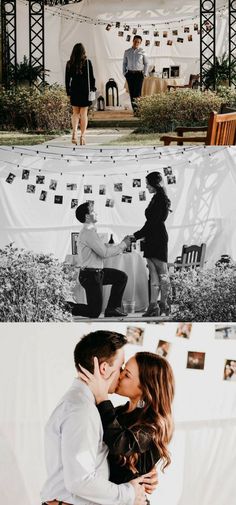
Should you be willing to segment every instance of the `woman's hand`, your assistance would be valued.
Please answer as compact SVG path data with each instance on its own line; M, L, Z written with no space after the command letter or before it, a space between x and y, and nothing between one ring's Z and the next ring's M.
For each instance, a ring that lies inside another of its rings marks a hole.
M97 357L94 357L94 374L91 373L86 369L80 365L79 366L81 370L78 374L81 379L86 383L94 395L97 404L105 400L108 400L108 393L110 386L114 379L114 375L117 374L117 370L111 369L111 373L110 373L109 377L105 378L100 372L99 365Z
M153 492L156 488L158 484L158 477L156 467L154 467L149 473L145 474L138 478L143 485L146 493L150 494L154 493Z

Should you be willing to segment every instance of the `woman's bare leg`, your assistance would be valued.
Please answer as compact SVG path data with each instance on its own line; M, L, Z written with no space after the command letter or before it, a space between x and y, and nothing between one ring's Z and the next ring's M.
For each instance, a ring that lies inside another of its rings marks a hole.
M81 107L80 110L80 126L81 138L83 138L84 139L87 127L88 121L88 107Z
M163 306L167 304L168 294L169 296L170 290L170 282L168 270L167 263L157 259L158 258L151 258L151 260L155 266L157 274L159 279L161 296L160 301Z
M158 298L160 290L160 282L159 277L157 273L156 267L152 260L148 258L147 260L148 270L149 268L150 282L150 304L153 303L151 304L157 303Z
M80 119L80 107L74 106L72 106L72 114L71 118L72 128L72 142L73 140L77 141L78 133L78 127Z

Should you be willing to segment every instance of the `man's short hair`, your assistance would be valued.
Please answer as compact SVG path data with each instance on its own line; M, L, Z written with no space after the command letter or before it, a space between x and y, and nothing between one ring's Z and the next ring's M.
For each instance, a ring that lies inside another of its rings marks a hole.
M76 217L81 223L85 223L86 217L90 212L90 204L89 202L85 202L77 207L75 213Z
M122 334L115 332L111 331L97 330L86 335L82 337L82 338L77 344L74 351L74 360L76 368L79 371L80 370L79 365L81 365L92 373L93 373L94 369L94 357L97 357L100 364L105 361L112 365L112 360L117 350L123 347L127 342L126 337Z
M142 37L139 35L135 35L133 38L133 42L136 38L137 39L141 40L142 43Z

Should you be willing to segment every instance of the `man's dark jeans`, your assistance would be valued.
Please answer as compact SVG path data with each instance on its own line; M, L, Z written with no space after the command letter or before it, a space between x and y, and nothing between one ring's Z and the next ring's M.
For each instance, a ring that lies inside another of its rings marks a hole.
M103 292L103 285L111 285L111 291L106 310L111 310L121 306L122 298L128 278L125 272L117 269L107 268L102 269L84 269L80 271L79 280L86 292L87 304L76 304L76 315L79 315L92 318L98 318L102 310Z
M134 111L135 112L137 108L137 105L134 100L142 95L141 94L142 87L144 76L142 72L134 72L128 71L125 76L128 85L132 107Z

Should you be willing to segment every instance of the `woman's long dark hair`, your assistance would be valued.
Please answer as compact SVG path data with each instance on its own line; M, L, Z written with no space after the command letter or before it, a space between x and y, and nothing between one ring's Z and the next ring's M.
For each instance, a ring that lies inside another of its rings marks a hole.
M138 365L140 387L142 391L142 399L145 403L145 407L139 409L140 413L139 418L134 425L145 427L152 433L154 442L159 452L161 458L163 462L162 469L169 465L171 461L169 452L167 447L172 437L173 431L172 404L174 396L174 377L172 369L170 365L166 359L156 354L148 352L139 352L134 356ZM137 471L135 466L138 460L138 453L125 458L125 463L133 472Z
M166 191L163 185L162 186L163 180L162 176L160 172L152 172L147 174L146 179L149 185L156 189L157 193L159 192L163 194L168 209L170 210L171 204L171 202L167 195Z
M85 49L82 43L78 43L74 45L70 58L70 68L72 73L75 74L82 73L82 70L84 65L87 58L86 54Z

